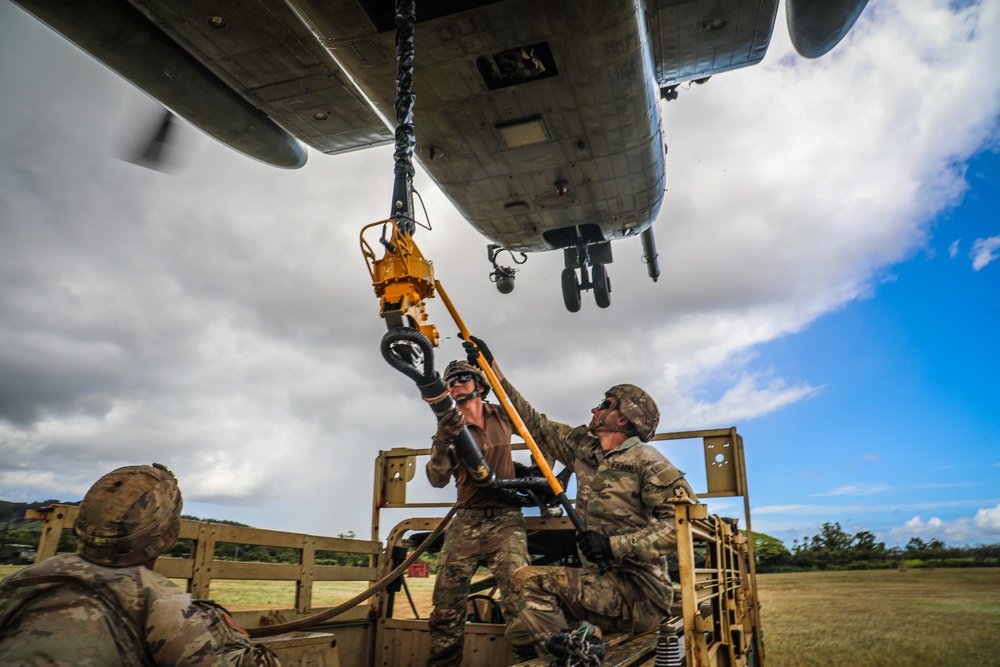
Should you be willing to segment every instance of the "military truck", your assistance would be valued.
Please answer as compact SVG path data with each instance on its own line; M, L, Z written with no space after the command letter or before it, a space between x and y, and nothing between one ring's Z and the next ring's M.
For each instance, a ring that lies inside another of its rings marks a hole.
M13 565L26 565L35 562L37 554L34 546L22 544L2 544L0 547L0 564Z
M236 580L295 582L294 605L285 609L232 609L235 619L278 654L284 665L331 667L424 667L429 653L428 621L396 601L406 575L385 577L394 571L402 571L418 549L435 550L435 531L440 533L447 502L415 502L417 484L429 487L422 469L430 449L395 448L380 452L376 458L370 540L329 537L183 520L180 537L193 545L189 558L158 558L155 571L184 583L195 598L212 599L213 582ZM743 440L734 428L656 434L652 441L676 462L676 450L704 459L706 488L694 487L700 502L681 499L675 501L678 548L674 573L675 603L657 631L635 636L627 634L606 635L604 666L629 667L762 667L764 656L755 573ZM463 667L505 667L516 660L504 642L504 620L493 600L496 593L488 578L479 582L470 598ZM533 562L569 564L578 563L572 524L553 510L525 512ZM46 521L37 556L39 560L55 555L61 531L72 527L78 507L56 505L28 512L28 519ZM217 547L228 544L295 549L297 563L265 563L218 559ZM352 582L377 594L333 607L317 608L313 603L314 586L321 582ZM739 506L728 498L742 498L742 518L711 515L705 502L717 498L729 508ZM350 554L358 566L322 564L328 554ZM520 663L525 667L548 666L545 659ZM406 517L390 526L384 523L389 514Z

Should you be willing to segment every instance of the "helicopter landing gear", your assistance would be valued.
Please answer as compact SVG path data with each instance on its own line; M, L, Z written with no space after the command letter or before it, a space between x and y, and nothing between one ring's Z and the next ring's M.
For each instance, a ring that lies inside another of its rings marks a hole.
M597 263L592 267L592 281L596 303L601 308L607 308L610 304L610 291L611 293L610 281L604 264Z
M579 312L581 305L581 291L593 289L597 305L601 308L609 308L611 287L605 264L612 262L610 242L600 242L591 244L581 243L576 247L564 248L565 267L561 276L562 291L565 305L570 312ZM576 273L579 268L579 277Z
M581 307L581 302L580 283L577 278L576 271L571 268L565 268L562 272L561 276L562 290L565 306L569 312L578 312Z

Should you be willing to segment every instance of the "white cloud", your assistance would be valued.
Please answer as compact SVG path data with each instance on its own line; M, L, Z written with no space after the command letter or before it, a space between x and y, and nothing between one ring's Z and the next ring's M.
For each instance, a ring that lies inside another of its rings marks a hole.
M6 91L0 100L0 487L4 496L80 494L90 482L117 465L158 460L175 469L189 502L263 508L286 528L334 534L368 525L367 504L376 449L427 443L434 421L412 385L381 362L377 347L384 328L357 246L360 225L385 217L391 178L390 149L332 157L313 154L301 172L271 170L200 139L189 167L171 178L107 158L125 105L142 97L7 2L0 9L0 75ZM869 7L855 34L829 57L809 62L793 55L780 25L763 65L716 77L665 105L669 190L657 228L663 274L657 285L648 280L634 240L615 244L612 308L601 312L590 302L575 316L563 311L558 284L560 253L536 256L520 269L515 293L501 298L486 279L485 241L465 224L425 177L417 177L436 229L418 240L469 327L488 340L517 386L552 417L580 424L608 385L629 380L657 396L667 429L743 422L818 396L826 387L759 361L755 351L870 293L892 264L909 258L927 242L930 220L958 202L966 188L964 162L995 134L1000 105L998 18L1000 4L884 0ZM308 498L338 509L309 518L293 510ZM445 336L455 335L439 299L427 306ZM757 512L813 512L818 506L799 505ZM461 352L452 337L439 352L443 359Z
M860 496L871 495L888 492L893 490L892 486L885 484L859 484L855 485L849 485L843 486L826 493L811 494L814 496L834 496L841 495Z
M877 462L881 460L881 456L874 454L864 454L862 459Z
M793 513L803 511L803 510L810 511L815 508L811 506L794 504L795 505L782 505L764 506L752 509L752 513L755 515L762 515L788 513Z
M939 540L949 545L963 545L983 542L982 535L972 526L969 517L962 517L949 522L933 516L925 522L918 514L902 525L892 528L888 532L888 537L892 542L905 545L911 538L919 538L925 541Z
M970 256L973 261L973 270L978 271L984 268L997 258L1000 250L1000 236L995 236L984 239L978 239L974 242Z
M936 539L954 546L996 543L1000 530L1000 505L990 509L982 509L980 500L932 503L909 503L895 506L881 505L860 505L822 506L806 504L753 508L754 525L757 530L773 535L789 543L792 539L817 534L822 523L837 521L836 517L858 517L849 521L850 531L868 530L889 546L902 546L915 537L927 541ZM974 515L961 515L946 519L941 518L936 512L952 512L957 508L974 506L981 505ZM902 523L888 517L897 512L915 512L920 512Z
M997 502L993 499L985 499L968 498L955 500L939 500L912 502L890 503L855 503L847 504L803 503L783 505L771 505L753 508L753 513L782 513L823 516L848 516L854 514L868 514L902 512L942 512L947 509L982 507L984 503Z
M961 239L957 239L950 244L948 254L949 254L949 258L954 259L958 254L960 249L960 245Z
M996 507L990 508L980 508L977 512L973 520L976 527L985 534L996 536L1000 536L1000 503Z

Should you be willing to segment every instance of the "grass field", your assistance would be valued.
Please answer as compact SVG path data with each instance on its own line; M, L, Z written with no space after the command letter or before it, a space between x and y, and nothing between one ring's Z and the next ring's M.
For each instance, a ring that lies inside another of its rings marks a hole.
M274 581L214 580L211 584L210 597L232 611L264 609L286 609L294 607L295 595L295 582ZM334 606L350 599L367 588L368 582L315 582L313 589L312 606L317 608ZM407 579L407 584L420 618L425 618L430 614L434 577ZM396 618L415 618L404 592L400 590L395 604ZM0 565L0 578L19 570L21 566ZM181 588L185 586L184 580L174 580Z
M774 574L759 575L767 667L1000 667L1000 568L976 569L925 569Z
M1000 568L976 569L897 570L769 574L759 576L767 667L1000 667ZM284 582L213 581L212 597L232 610L292 607L295 586ZM314 606L332 606L357 594L366 584L319 582L314 591ZM433 579L411 579L407 582L421 619L428 617ZM404 593L400 591L395 606L398 617L413 617ZM0 565L0 577L20 568Z

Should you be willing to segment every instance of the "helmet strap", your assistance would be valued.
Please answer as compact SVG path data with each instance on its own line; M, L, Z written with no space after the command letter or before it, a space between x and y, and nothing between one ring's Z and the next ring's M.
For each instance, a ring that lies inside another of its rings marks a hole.
M462 394L454 397L455 403L464 403L476 397L481 396L481 393L477 386L477 389L467 394Z
M632 427L630 422L628 426L623 427L612 424L607 424L605 421L607 417L613 410L607 410L597 422L592 421L587 430L592 433L596 432L597 429L602 428L609 431L617 433L622 433L627 435Z

